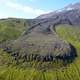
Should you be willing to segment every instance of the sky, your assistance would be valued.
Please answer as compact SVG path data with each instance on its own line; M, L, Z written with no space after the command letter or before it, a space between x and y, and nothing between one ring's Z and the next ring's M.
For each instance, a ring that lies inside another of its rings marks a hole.
M0 19L3 18L11 17L14 18L24 18L29 19L30 18L34 18L40 15L48 13L62 8L70 4L80 2L80 0L0 0Z

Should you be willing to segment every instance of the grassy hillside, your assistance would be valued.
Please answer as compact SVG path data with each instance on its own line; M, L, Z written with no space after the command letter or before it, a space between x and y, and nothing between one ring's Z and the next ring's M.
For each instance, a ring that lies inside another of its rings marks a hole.
M64 25L60 25L56 27L56 31L59 36L73 45L76 49L78 57L80 57L80 26L74 26Z
M24 19L20 19L11 18L7 19L4 19L0 20L0 43L5 42L3 41L10 40L17 39L22 33L26 28L26 31L28 27L29 29L29 21Z
M60 65L62 66L62 62L61 64L57 64L57 60L55 64L52 62L43 62L43 65L42 62L38 63L37 65L36 61L34 65L34 62L26 63L23 62L23 59L21 59L19 60L20 64L18 65L16 65L16 61L15 61L14 57L10 56L12 55L8 53L1 49L0 50L0 80L80 80L80 35L79 37L80 33L80 27L71 26L67 25L58 25L60 26L56 26L56 32L60 38L61 38L67 41L75 47L77 53L77 57L76 58L73 62L69 64L64 67L59 67ZM0 23L0 43L1 43L7 40L11 40L16 39L24 32L25 28L28 28L27 23L26 26L24 26L25 20L18 20L18 21L15 19L9 19L7 20L1 20ZM30 67L30 65L28 64L32 64L33 66L34 67ZM43 66L41 67L43 68L38 69L40 66L39 65ZM52 68L52 66L54 67L55 65L56 69ZM48 68L46 64L50 65ZM44 69L47 68L46 70ZM35 67L36 65L36 69Z

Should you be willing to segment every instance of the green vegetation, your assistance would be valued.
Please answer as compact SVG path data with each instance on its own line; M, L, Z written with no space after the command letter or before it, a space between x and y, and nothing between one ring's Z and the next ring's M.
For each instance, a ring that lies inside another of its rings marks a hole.
M0 43L1 43L7 40L13 40L18 38L22 33L23 31L24 33L25 28L27 31L27 28L29 28L28 24L29 26L29 21L23 19L19 19L11 18L13 19L9 18L11 19L6 19L0 20Z
M74 63L76 64L72 64L66 68L62 69L55 70L51 70L44 72L43 72L39 70L37 70L33 68L26 68L26 69L15 67L0 67L0 80L80 80L80 67L79 69L80 64Z
M56 31L59 36L73 45L76 49L78 57L80 57L80 26L76 26L62 25L58 25L60 26L56 26Z

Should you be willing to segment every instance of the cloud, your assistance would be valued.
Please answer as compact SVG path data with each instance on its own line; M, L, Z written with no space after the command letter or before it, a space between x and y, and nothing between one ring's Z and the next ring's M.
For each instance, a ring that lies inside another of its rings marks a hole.
M28 0L31 1L36 1L34 0Z
M36 16L35 17L45 13L48 13L50 11L46 11L41 9L36 9L29 6L25 6L21 4L12 2L11 3L10 1L6 3L7 6L17 10L22 11L28 14L32 15Z
M0 19L4 18L8 18L8 16L1 13L0 14Z
M2 3L6 0L0 0L0 3Z
M3 4L8 2L12 0L0 0L0 4ZM13 1L14 1L15 0L13 0Z

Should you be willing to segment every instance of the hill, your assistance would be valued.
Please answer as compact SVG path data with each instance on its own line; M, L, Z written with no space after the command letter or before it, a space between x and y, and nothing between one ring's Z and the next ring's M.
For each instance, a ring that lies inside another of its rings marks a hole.
M80 67L79 69L80 63L80 36L79 38L80 32L80 3L75 3L77 4L73 4L69 5L62 9L51 13L42 15L34 19L18 19L14 18L2 19L0 21L0 79L5 80L79 80L80 78Z

